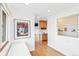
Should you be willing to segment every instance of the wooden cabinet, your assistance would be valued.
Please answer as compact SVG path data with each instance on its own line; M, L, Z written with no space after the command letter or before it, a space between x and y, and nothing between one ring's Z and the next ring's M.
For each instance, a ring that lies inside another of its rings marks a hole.
M47 29L47 21L45 20L41 20L40 19L39 24L40 29Z
M42 35L42 39L43 41L47 41L47 33L43 33Z
M41 37L42 41L47 41L47 37L48 39L47 34L47 20L41 20L40 19L39 24L40 31L42 38Z

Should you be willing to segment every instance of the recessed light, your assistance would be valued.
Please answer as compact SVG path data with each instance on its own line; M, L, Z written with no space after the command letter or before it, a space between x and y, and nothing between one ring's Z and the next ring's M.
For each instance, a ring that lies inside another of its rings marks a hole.
M27 5L29 5L29 2L26 2L28 3L24 3Z
M50 12L50 10L47 11Z

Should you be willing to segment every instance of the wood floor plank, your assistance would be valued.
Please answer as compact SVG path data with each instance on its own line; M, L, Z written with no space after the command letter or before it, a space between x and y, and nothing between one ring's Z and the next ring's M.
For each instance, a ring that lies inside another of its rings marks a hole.
M32 56L65 56L65 55L59 52L52 48L47 46L47 42L45 41L43 41L42 44L38 44L38 42L36 42L35 49L36 50L31 52Z

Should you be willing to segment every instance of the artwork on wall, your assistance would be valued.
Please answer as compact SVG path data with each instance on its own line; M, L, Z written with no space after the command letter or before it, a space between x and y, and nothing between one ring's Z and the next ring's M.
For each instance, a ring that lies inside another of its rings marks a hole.
M57 19L57 25L58 35L65 36L73 37L77 38L78 36L78 15L71 15L73 16L62 17Z
M29 20L23 20L15 19L15 38L25 38L30 37L31 33L30 35L30 25L31 25Z

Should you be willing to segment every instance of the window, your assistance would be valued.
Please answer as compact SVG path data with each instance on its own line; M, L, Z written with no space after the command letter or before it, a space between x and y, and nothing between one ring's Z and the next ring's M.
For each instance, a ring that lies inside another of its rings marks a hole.
M3 10L2 13L2 42L6 41L6 14Z

